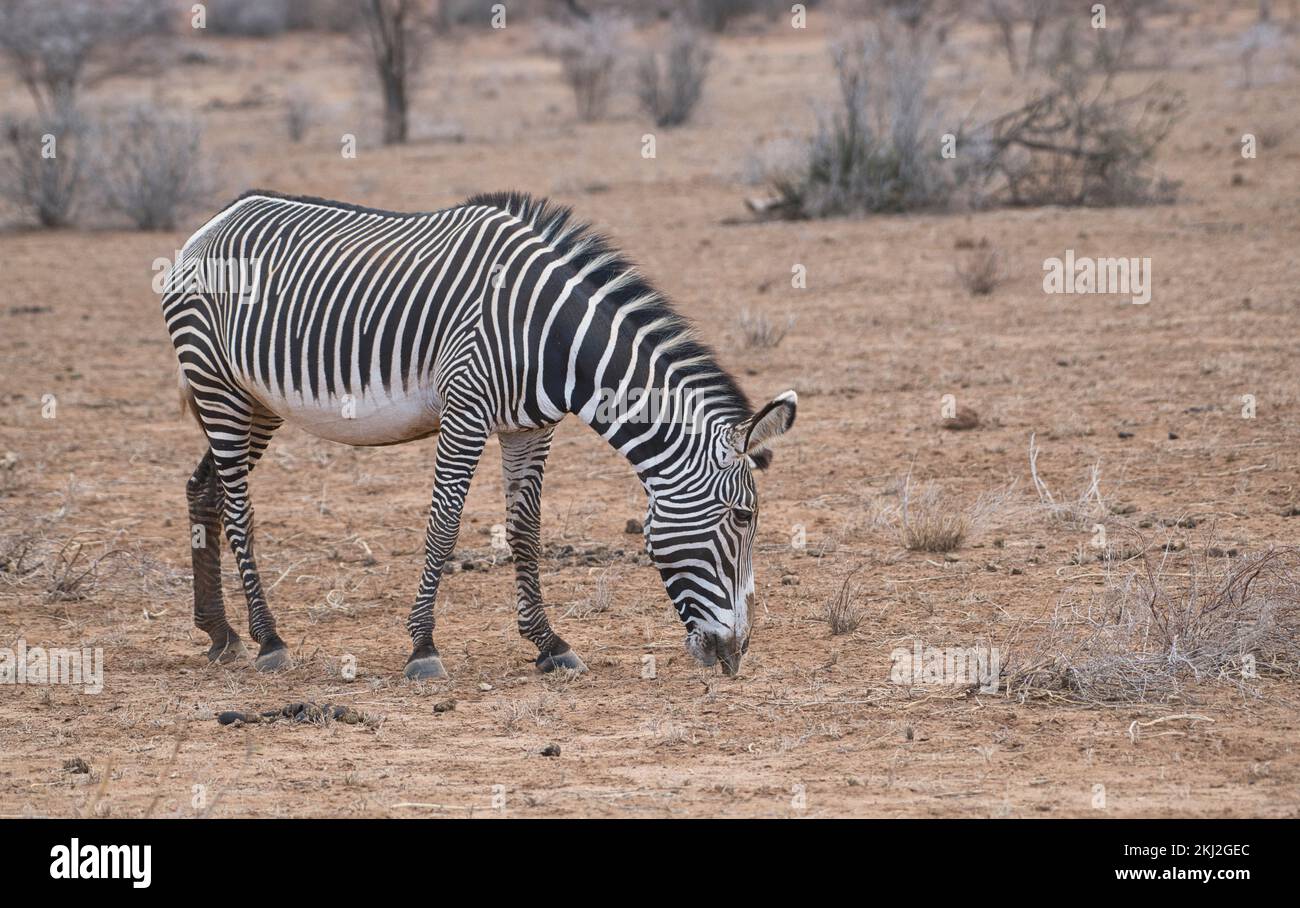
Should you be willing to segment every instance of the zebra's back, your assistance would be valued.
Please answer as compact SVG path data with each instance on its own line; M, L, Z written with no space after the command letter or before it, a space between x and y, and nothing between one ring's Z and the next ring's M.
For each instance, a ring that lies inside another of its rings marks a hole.
M247 396L261 408L325 438L355 444L388 444L436 432L448 372L462 361L482 322L484 291L492 270L484 266L527 229L505 211L488 206L461 206L431 213L408 214L257 193L242 197L201 228L186 244L179 269L182 279L164 298L164 313L180 358L182 378L192 388L211 386L215 378Z

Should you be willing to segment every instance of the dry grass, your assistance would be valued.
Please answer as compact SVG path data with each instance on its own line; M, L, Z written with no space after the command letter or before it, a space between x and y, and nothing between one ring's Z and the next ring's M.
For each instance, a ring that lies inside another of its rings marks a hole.
M773 319L762 313L744 309L737 320L737 326L742 342L747 349L764 350L773 349L779 346L795 325L795 316L789 314L783 322Z
M918 487L914 486L910 473L901 482L899 488L900 502L897 513L902 543L908 550L941 553L954 551L984 527L995 514L1010 508L1014 483L998 492L980 494L972 504L964 505L951 497L935 484L928 482Z
M1003 283L1006 277L1001 257L998 251L989 245L986 240L964 254L953 268L961 286L970 294L974 296L989 295Z
M1029 446L1029 461L1032 480L1041 505L1048 513L1049 521L1075 529L1090 529L1110 514L1109 507L1100 489L1100 462L1093 464L1090 469L1088 482L1079 493L1070 499L1054 496L1038 471L1037 461L1040 450L1036 444L1036 436L1031 434Z
M861 565L845 576L834 596L823 603L817 619L827 623L832 636L853 634L866 618L865 599L860 585L854 584L853 579L866 565Z
M589 618L594 615L608 612L614 604L612 568L606 568L597 574L595 586L589 596L571 605L563 614L563 618L575 617L581 619Z
M1262 673L1294 674L1300 655L1300 547L1283 547L1233 559L1210 554L1216 549L1208 544L1198 553L1175 558L1161 547L1146 547L1135 566L1122 572L1107 568L1103 588L1094 600L1083 605L1057 606L1035 644L1019 656L1013 648L1004 673L1009 694L1022 697L1046 693L1086 703L1169 701L1187 699L1186 683L1218 679L1245 683Z

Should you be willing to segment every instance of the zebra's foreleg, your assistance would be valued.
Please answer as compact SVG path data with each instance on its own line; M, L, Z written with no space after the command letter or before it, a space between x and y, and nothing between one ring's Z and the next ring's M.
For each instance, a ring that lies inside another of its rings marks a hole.
M242 641L227 621L221 585L220 566L222 493L211 449L200 462L186 487L189 510L194 588L194 624L209 635L212 643L207 655L210 661L226 663L244 658L246 654Z
M406 624L414 645L404 670L405 677L412 680L436 680L448 678L433 641L434 606L444 565L455 547L463 505L473 475L489 434L484 422L458 418L453 414L444 414L437 444L434 488L426 532L425 563L416 600Z
M549 427L535 430L500 434L507 515L507 539L515 561L519 633L538 648L537 667L545 673L561 667L584 672L586 667L582 660L551 627L544 610L539 573L541 506L541 488L546 458L549 452L554 429Z

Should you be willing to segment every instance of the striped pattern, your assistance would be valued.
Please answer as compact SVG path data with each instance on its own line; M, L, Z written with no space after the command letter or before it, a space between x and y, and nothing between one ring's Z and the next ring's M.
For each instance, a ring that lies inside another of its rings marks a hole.
M757 507L752 467L767 465L766 443L794 420L795 396L789 391L756 414L734 381L658 293L607 243L563 210L518 194L484 195L443 211L408 214L256 191L238 199L201 228L186 244L163 294L163 313L178 356L182 398L194 411L211 447L188 485L192 524L214 529L219 511L249 602L249 632L260 645L259 668L283 665L284 648L258 578L248 477L276 430L286 419L323 438L359 445L394 444L438 433L437 458L421 580L408 625L415 647L410 663L435 658L433 609L443 566L454 548L465 496L488 438L497 433L502 445L507 504L507 535L516 563L520 633L539 647L539 665L580 663L545 618L538 574L541 481L554 424L573 412L630 461L648 491L647 547L688 630L688 646L701 660L734 669L747 643L752 549ZM195 617L221 655L239 648L221 603L217 544L195 547Z

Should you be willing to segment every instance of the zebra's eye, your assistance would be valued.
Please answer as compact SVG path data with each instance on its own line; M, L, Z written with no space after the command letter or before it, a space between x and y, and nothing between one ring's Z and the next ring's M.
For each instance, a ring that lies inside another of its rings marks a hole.
M732 514L735 521L739 526L746 526L750 524L753 518L754 514L752 510L737 508L732 508Z

